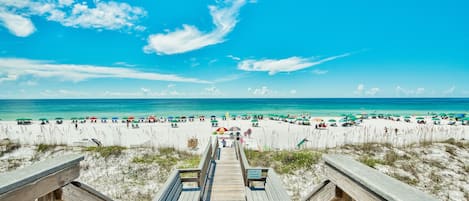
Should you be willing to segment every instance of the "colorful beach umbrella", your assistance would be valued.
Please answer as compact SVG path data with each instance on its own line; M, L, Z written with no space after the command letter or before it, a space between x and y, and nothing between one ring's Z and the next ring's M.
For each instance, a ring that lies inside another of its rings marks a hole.
M224 132L228 131L228 129L224 127L221 127L216 130L216 131L220 133L220 132Z
M231 131L239 131L242 130L238 127L232 127L228 130Z

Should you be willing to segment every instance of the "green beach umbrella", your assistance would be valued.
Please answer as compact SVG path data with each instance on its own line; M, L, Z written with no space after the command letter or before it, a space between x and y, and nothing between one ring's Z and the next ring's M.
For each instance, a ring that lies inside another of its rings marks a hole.
M128 120L128 117L124 117L121 119L125 120Z
M447 114L445 113L440 113L439 116L447 116Z
M424 117L417 117L416 120L424 120Z
M85 120L85 118L83 117L79 117L79 120Z
M56 120L61 120L65 119L61 117L57 117L57 118L54 119Z
M217 123L219 121L217 120L211 120L211 123Z
M328 122L336 122L336 120L334 119L329 119Z
M48 121L48 119L46 118L39 118L40 121Z
M412 117L410 116L404 116L404 118L409 119Z
M139 121L138 120L134 120L131 122L135 123L139 123Z
M395 115L397 114L393 115L395 117L402 117L399 115Z
M440 121L440 119L438 118L432 118L433 121Z
M79 118L75 117L72 117L71 120L77 120Z
M254 123L257 122L259 121L257 119L254 119L250 121Z

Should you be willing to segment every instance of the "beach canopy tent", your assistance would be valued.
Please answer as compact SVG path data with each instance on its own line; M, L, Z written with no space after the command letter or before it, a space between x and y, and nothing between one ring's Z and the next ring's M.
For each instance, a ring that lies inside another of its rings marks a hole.
M16 120L18 125L32 124L31 123L32 119L30 118L19 118L17 119Z

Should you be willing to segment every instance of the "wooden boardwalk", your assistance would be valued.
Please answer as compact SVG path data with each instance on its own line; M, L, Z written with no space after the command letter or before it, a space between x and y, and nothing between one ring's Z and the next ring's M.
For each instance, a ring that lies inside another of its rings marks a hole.
M240 162L237 160L235 150L234 148L220 148L220 160L216 160L216 167L214 175L214 178L211 190L211 201L245 201L245 189L241 167Z

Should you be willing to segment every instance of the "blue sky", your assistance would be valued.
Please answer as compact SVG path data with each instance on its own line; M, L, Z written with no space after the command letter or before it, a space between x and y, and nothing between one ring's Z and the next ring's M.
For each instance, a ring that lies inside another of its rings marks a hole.
M296 1L290 4L284 1L250 0L194 0L148 1L140 0L126 1L20 0L16 1L0 0L0 99L17 98L114 98L265 97L469 97L469 15L467 11L469 2L461 0L449 1L375 1L369 0L347 1Z

